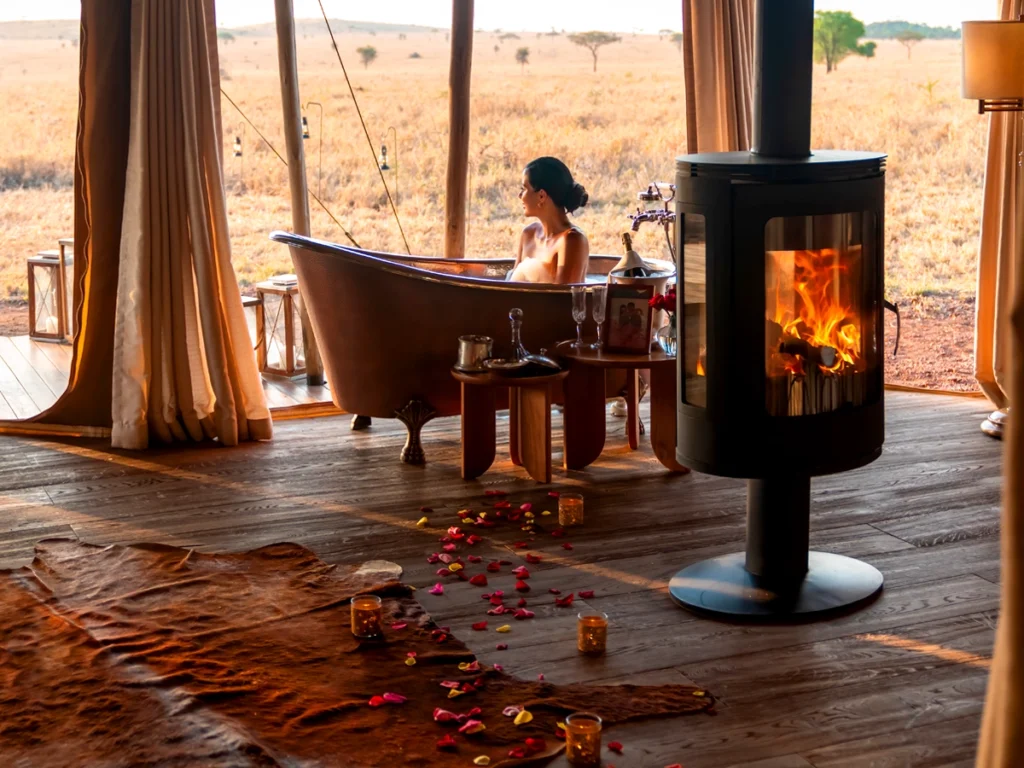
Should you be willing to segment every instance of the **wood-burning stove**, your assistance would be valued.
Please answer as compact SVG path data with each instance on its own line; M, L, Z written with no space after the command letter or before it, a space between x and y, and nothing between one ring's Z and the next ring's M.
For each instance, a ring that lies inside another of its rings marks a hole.
M676 230L679 258L679 388L677 457L681 463L703 472L749 479L746 552L693 564L676 574L669 587L674 600L687 606L731 614L772 615L829 610L868 599L880 590L883 576L874 568L851 558L808 551L810 477L860 467L879 457L884 437L882 341L884 183L885 155L867 152L809 151L812 54L813 0L762 0L758 3L755 45L755 96L753 152L691 154L677 159Z

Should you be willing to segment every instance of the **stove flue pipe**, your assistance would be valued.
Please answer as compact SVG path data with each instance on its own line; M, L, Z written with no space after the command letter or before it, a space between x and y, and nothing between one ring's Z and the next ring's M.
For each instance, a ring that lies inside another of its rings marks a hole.
M814 0L757 0L755 18L754 86L752 152L763 156L781 158L800 158L810 156L813 51Z

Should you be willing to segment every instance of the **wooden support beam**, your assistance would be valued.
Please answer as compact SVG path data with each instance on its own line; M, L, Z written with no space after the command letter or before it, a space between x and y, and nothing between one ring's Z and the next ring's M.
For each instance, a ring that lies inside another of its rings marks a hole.
M301 112L297 68L293 5L292 0L275 0L277 39L282 100L293 224L293 233L310 236L310 220L304 151L301 130ZM300 300L299 304L305 357L307 383L311 385L320 385L324 383L323 366L315 337L304 302ZM301 300L302 286L300 276L299 291ZM293 250L292 259L294 265L295 255Z
M453 0L453 18L452 22L449 82L449 145L446 184L443 255L447 258L463 258L465 254L468 161L470 122L470 91L473 33L474 0Z

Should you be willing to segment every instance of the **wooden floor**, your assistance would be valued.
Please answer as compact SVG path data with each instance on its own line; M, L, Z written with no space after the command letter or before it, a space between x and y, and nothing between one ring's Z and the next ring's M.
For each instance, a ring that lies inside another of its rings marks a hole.
M73 348L68 344L32 340L28 336L0 337L0 419L22 419L32 417L51 406L63 393L67 386ZM327 386L308 386L302 376L293 379L278 376L264 375L263 387L270 409L290 409L296 406L331 402L331 396Z
M423 588L437 578L426 559L459 508L481 504L486 488L503 488L538 511L554 507L548 489L581 489L586 498L586 525L571 534L572 551L545 534L532 543L544 561L530 568L532 621L514 622L511 634L472 632L469 625L486 618L479 588L457 582L438 597L421 590L421 600L439 623L449 625L487 661L528 679L543 673L549 682L693 682L719 697L718 714L622 726L611 735L625 746L615 765L659 768L677 762L689 768L826 768L972 765L998 606L1000 445L978 431L987 407L982 400L889 392L886 444L882 459L863 469L813 481L812 544L820 549L859 557L881 569L887 582L880 599L856 612L819 622L787 625L737 624L696 616L674 606L664 589L675 570L700 558L743 548L745 485L737 481L701 475L667 475L643 438L638 453L626 449L621 420L610 418L608 451L587 472L557 473L552 486L538 486L503 458L477 482L458 479L458 419L435 420L424 431L429 463L424 469L396 462L405 434L395 423L376 422L369 432L349 433L344 416L278 423L274 441L231 449L208 446L139 453L110 451L103 442L0 438L0 566L28 564L35 540L62 535L100 544L157 541L210 551L247 549L279 541L300 542L331 562L356 563L379 557L402 564L407 582ZM611 616L610 653L602 659L581 659L574 650L575 610L554 607L548 589L596 591L587 603ZM520 562L527 550L512 547L525 533L497 528L478 546L478 554ZM416 528L421 506L432 507L428 529ZM510 588L511 580L491 577L491 588ZM507 421L499 423L499 440L507 439Z

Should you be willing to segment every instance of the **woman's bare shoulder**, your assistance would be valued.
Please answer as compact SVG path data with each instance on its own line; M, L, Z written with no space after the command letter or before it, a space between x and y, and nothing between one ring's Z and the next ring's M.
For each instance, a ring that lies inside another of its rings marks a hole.
M583 231L575 227L573 227L566 232L565 237L565 242L568 247L578 248L583 247L589 248L589 240Z

